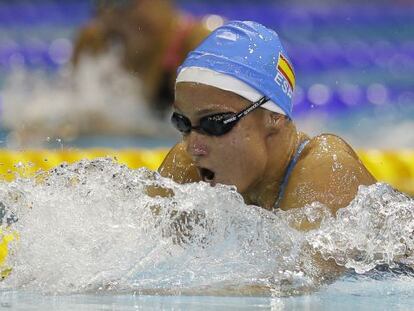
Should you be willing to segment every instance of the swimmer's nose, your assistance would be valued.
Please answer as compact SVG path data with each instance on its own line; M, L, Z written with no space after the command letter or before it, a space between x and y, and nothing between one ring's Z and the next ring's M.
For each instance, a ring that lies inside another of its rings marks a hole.
M204 135L201 134L196 132L197 131L192 131L186 138L187 152L193 157L198 157L207 155L208 151L206 143L204 141Z

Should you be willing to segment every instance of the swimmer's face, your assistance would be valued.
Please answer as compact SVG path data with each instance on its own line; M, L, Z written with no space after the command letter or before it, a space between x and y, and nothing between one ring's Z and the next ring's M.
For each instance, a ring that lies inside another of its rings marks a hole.
M265 110L257 109L241 119L228 133L221 136L211 136L194 131L182 136L188 153L193 159L203 180L213 185L220 183L230 185L235 185L241 194L254 189L258 185L265 174L268 161L267 139L269 132L265 124ZM200 118L213 114L229 112L237 113L252 103L233 93L221 90L207 85L185 82L176 84L176 100L174 106L176 112L188 118L193 126L198 126Z

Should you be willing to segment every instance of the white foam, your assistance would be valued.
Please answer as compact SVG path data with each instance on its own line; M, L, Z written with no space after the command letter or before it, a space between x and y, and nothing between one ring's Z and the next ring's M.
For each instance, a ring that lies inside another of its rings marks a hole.
M120 58L116 50L96 57L83 56L79 65L75 69L69 66L63 68L51 75L41 71L37 72L27 71L22 68L14 70L5 82L2 94L2 125L12 131L8 141L8 147L20 148L25 147L36 147L44 145L47 137L58 137L68 141L81 135L135 135L157 137L171 137L173 130L169 123L157 118L143 96L140 79L132 74L125 71L119 63Z
M13 268L12 274L0 284L0 289L22 289L49 293L122 292L226 295L230 294L285 295L305 292L317 288L330 270L318 269L312 262L312 252L319 250L325 258L334 258L339 264L364 272L381 263L390 263L401 258L405 251L411 259L413 223L414 204L411 199L393 191L389 186L381 184L360 188L360 192L348 208L340 210L336 219L332 218L324 207L316 203L303 209L273 213L254 206L247 206L234 188L226 186L211 187L205 183L179 185L146 169L130 170L106 158L59 167L42 178L32 179L19 179L11 183L0 183L0 200L20 219L12 227L20 233L20 241L14 242L8 262ZM297 231L289 226L292 220L306 217L309 221L322 221L320 229L305 233ZM144 189L151 185L170 189L173 193L168 197L149 197Z

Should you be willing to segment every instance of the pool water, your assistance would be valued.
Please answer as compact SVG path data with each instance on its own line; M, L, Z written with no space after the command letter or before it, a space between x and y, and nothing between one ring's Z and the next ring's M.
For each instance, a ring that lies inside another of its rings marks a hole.
M6 217L14 216L19 219L8 228L3 224L2 229L19 232L19 239L11 243L7 265L13 267L12 273L0 283L0 308L22 310L56 309L61 310L224 310L263 309L267 310L316 309L339 309L386 310L397 305L399 310L408 310L413 302L414 279L412 271L414 242L414 200L381 183L367 187L361 186L358 194L347 208L339 210L336 218L331 217L324 206L315 203L300 210L270 212L254 206L247 206L233 187L221 186L212 187L204 183L180 185L145 169L131 170L108 159L99 159L62 166L31 179L18 179L13 182L0 184L0 199L7 208ZM325 259L332 259L346 270L336 281L330 265L317 265L311 254L317 250ZM295 231L289 224L305 221L321 222L320 228L306 232ZM167 196L150 196L148 190L161 188L169 189ZM374 270L379 266L392 268Z
M196 311L213 310L270 310L274 311L285 310L352 310L412 310L414 285L413 279L406 277L385 278L381 280L361 277L357 278L344 278L328 286L313 294L290 297L232 297L210 296L180 296L138 295L132 293L124 294L81 294L52 296L20 291L6 291L0 292L0 310L106 310L166 310L183 311L192 310Z

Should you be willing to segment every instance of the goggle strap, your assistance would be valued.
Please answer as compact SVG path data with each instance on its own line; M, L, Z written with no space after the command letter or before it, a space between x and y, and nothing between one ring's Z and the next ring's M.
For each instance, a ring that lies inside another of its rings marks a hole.
M271 99L267 98L269 97L264 96L254 103L238 113L238 114L230 118L223 121L224 125L225 124L236 121L237 120L246 115L255 109L259 107Z

